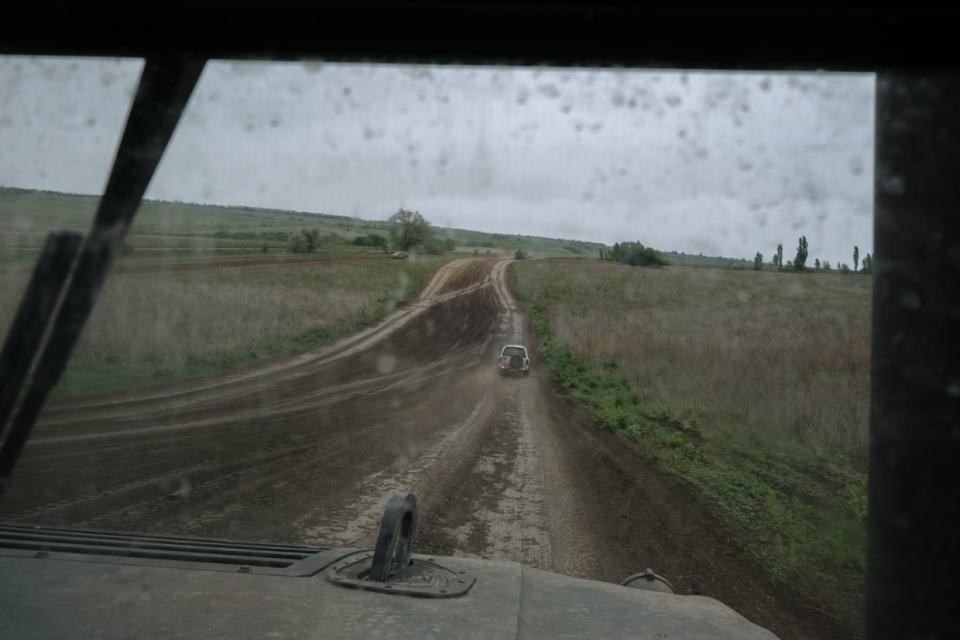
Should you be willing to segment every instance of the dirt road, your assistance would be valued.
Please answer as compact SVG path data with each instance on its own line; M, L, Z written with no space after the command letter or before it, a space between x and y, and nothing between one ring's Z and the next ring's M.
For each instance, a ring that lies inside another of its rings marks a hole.
M372 546L383 503L394 491L414 490L421 506L419 552L514 560L565 574L614 581L649 566L667 575L683 592L712 595L785 638L849 637L849 633L784 587L776 588L738 552L727 531L687 487L661 475L645 457L616 435L599 429L570 402L554 393L534 354L532 376L501 378L494 369L495 353L504 343L534 343L507 284L508 261L459 260L442 267L420 297L378 325L327 348L242 373L110 397L60 403L47 407L0 506L0 519L153 532L364 547Z

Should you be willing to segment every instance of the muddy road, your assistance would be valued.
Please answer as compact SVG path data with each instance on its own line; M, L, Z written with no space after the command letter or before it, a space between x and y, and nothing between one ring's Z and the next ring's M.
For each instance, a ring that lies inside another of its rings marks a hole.
M534 351L530 377L500 377L495 370L495 355L504 343L535 344L507 284L508 260L457 260L441 268L417 301L397 310L380 324L329 347L242 373L115 396L62 402L48 406L21 459L7 495L0 502L0 519L150 532L363 547L372 547L382 507L392 492L413 490L421 506L419 552L513 560L565 574L615 582L648 566L665 574L682 592L712 595L785 638L850 637L850 632L783 587L776 588L736 548L731 536L689 488L658 473L650 461L619 437L598 427L572 403L554 393Z

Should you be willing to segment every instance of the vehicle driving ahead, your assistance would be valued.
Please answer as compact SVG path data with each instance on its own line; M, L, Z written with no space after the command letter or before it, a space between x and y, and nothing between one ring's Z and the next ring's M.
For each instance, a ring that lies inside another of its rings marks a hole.
M498 370L503 376L512 372L522 373L524 375L529 375L530 369L530 361L527 349L521 345L506 345L502 349L498 358Z

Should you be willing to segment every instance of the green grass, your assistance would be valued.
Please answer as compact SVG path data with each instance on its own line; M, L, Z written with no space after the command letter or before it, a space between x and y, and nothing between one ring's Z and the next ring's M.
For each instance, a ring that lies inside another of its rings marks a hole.
M830 411L810 414L821 421L832 414L866 416L867 391L863 361L842 362L851 352L845 343L832 350L829 323L841 316L857 344L868 350L869 291L862 290L864 279L673 267L663 270L632 269L613 264L551 261L513 265L511 285L531 318L539 344L541 361L557 385L590 408L598 422L632 440L667 472L684 479L709 499L718 515L737 529L742 548L768 571L773 580L801 585L835 615L852 618L859 615L864 582L866 494L865 437L862 425L819 424L802 431L785 415L755 410L766 402L800 407L791 398L829 404ZM811 339L825 352L819 359L780 366L775 361L808 346ZM718 347L717 341L731 342L733 331L741 332L752 349L747 355ZM822 374L844 391L818 399L815 380ZM802 305L815 306L815 314L801 315L798 328L783 328L786 319ZM753 357L766 359L755 374L748 372ZM663 334L658 345L650 329ZM795 341L795 346L763 343ZM761 388L763 377L774 381Z
M661 254L671 265L680 266L724 268L747 269L752 268L752 260L730 258L715 256L705 256L701 254L695 255L671 251L661 252Z

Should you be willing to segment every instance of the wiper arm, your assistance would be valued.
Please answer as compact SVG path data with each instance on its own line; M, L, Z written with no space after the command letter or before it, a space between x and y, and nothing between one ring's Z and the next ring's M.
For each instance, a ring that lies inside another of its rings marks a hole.
M114 260L117 251L139 207L141 200L203 69L205 60L176 57L146 59L107 185L91 228L81 247L77 234L52 234L45 246L0 356L0 437L7 431L0 447L0 496L4 492L16 462L50 391L59 381ZM79 250L75 268L69 273Z

